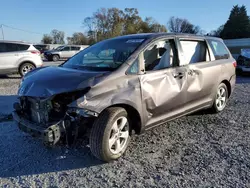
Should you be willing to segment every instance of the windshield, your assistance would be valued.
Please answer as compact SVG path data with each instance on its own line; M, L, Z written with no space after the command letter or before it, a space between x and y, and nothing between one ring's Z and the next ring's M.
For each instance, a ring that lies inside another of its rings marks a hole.
M114 70L116 69L125 62L128 58L141 44L144 40L145 39L114 39L110 40L106 40L98 43L87 48L71 58L66 62L62 65L64 67L97 70Z

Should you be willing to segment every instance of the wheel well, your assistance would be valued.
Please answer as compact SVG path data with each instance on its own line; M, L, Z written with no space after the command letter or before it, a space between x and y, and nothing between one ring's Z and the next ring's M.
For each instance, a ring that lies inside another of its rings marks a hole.
M20 69L23 64L28 63L32 64L36 69L36 66L33 62L29 61L22 61L24 62L20 63L18 70L20 73Z
M52 58L54 56L58 56L60 59L60 55L58 54L52 54Z
M223 80L222 83L223 83L227 86L228 92L228 98L231 94L231 85L229 81L227 80Z
M138 111L133 107L129 105L125 104L117 104L115 105L109 106L109 108L112 107L121 107L125 109L127 111L129 119L130 119L131 122L132 120L132 130L134 130L136 134L140 134L141 130L141 125L142 123L140 115Z

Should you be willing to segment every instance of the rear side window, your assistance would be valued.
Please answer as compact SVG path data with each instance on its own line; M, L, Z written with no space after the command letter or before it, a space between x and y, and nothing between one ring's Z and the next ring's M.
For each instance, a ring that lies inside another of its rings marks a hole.
M80 50L80 47L76 47L72 46L71 49L72 51L76 51Z
M0 43L0 54L2 52L6 52L6 47L5 43Z
M64 51L70 51L70 47L65 47L61 50Z
M19 51L23 51L28 50L29 46L30 45L21 44L17 44L17 50Z
M214 54L216 60L225 59L227 59L231 56L230 55L226 47L223 42L216 40L210 40L209 38L208 42L210 46L211 47Z
M190 64L202 62L210 61L210 57L208 51L207 45L205 41L201 41L185 40L180 40L180 42L184 55L185 59L185 63L181 63L184 64Z
M6 52L13 52L18 51L18 50L17 46L18 48L17 44L11 43L7 43L5 44L6 46Z
M8 43L1 43L0 46L0 52L10 52L23 51L28 50L29 46L29 45L24 44Z

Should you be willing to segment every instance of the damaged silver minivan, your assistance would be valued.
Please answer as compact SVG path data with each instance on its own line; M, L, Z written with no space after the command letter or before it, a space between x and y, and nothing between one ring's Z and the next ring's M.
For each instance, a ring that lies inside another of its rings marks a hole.
M235 85L235 71L236 63L221 39L212 37L178 34L157 33L153 34L137 34L118 37L102 41L85 49L57 67L41 67L30 72L23 78L18 92L19 102L14 104L13 117L21 130L41 139L45 145L51 146L60 143L71 144L82 135L87 133L91 150L94 156L104 161L111 161L120 157L126 150L132 133L140 134L149 129L172 119L204 109L210 109L216 112L221 112L225 107Z

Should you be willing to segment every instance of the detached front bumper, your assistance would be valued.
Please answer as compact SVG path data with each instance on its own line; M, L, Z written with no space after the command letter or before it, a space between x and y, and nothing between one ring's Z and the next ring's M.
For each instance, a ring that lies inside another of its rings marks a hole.
M28 133L34 137L36 137L42 140L45 145L55 145L61 138L64 131L62 127L65 122L63 121L59 121L58 123L50 125L47 127L46 128L38 125L27 120L22 117L17 113L19 112L14 111L12 114L13 118L18 125L19 129L23 131L24 132Z

